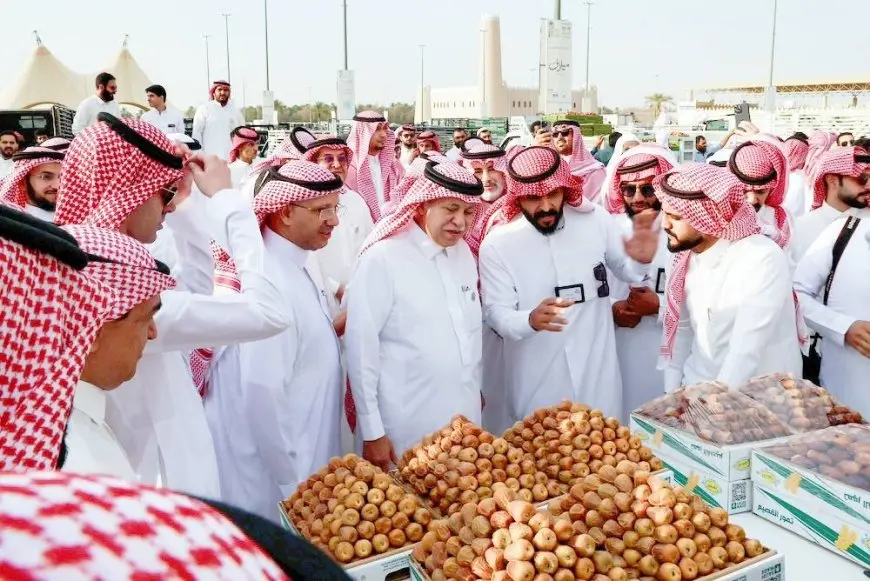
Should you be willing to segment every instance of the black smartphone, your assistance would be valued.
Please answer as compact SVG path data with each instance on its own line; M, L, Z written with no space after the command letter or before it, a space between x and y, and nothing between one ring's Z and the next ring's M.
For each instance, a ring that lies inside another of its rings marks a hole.
M734 106L735 123L735 127L739 127L740 123L744 121L751 122L749 105L746 101Z

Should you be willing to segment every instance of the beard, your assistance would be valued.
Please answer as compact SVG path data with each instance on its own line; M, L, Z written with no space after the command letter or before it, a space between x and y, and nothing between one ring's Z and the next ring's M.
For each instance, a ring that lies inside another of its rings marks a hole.
M546 236L554 234L558 229L562 222L564 212L564 208L560 208L559 210L541 211L531 214L522 208L521 211L525 217L538 232ZM538 221L548 217L556 218L551 226L542 226Z
M48 212L54 212L56 208L56 202L52 202L42 197L38 197L36 193L28 183L27 185L27 197L32 205ZM58 190L50 189L45 192L46 194L56 195Z
M643 210L651 209L659 213L661 209L661 202L657 200L649 205ZM628 216L633 219L635 215L641 212L636 211L632 208L631 204L626 204L625 209Z
M855 195L839 196L841 202L852 208L861 209L869 207L866 200L867 192L862 192L861 194ZM865 201L859 200L859 197L864 197Z
M667 244L668 250L672 253L676 253L693 249L703 242L703 238L699 235L695 238L684 240L676 240L672 237L672 233L667 230L663 231L668 235Z
M757 204L752 204L752 206L757 214L763 207L763 204L761 204L755 203Z
M107 90L104 90L100 92L100 98L105 102L110 102L114 100L114 93L111 92Z

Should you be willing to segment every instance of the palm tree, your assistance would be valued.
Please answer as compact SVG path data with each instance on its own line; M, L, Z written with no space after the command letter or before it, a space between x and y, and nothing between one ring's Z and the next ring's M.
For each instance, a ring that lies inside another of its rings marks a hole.
M671 96L659 93L655 93L646 97L645 96L646 103L651 106L655 118L658 118L662 110L663 105L670 104L674 101Z

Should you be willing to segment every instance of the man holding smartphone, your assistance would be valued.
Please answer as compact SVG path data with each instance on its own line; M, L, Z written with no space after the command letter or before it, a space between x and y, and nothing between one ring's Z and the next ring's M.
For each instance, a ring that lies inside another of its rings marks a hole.
M595 159L585 146L579 124L571 120L560 120L553 125L552 130L544 126L537 132L535 144L554 148L568 165L571 174L582 179L583 183L583 196L590 201L598 204L602 204L601 188L606 178L606 171L604 165Z

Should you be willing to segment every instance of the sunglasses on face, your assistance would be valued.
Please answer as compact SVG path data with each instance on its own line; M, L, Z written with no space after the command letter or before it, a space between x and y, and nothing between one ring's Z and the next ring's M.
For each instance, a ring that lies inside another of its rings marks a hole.
M553 132L552 135L555 137L569 137L571 134L571 130L567 129L563 130L558 130Z
M639 189L642 196L646 198L651 198L655 196L655 190L652 184L645 184L641 185L631 184L621 184L621 191L624 197L633 198Z
M177 192L177 186L172 186L167 188L161 188L160 193L164 207L169 205L173 200Z
M854 145L854 141L852 140L846 140L839 142L839 145L845 147L851 146Z
M326 154L320 157L320 161L328 165L333 165L337 162L339 165L344 166L348 164L348 159L346 154L339 154L335 155L331 154Z

